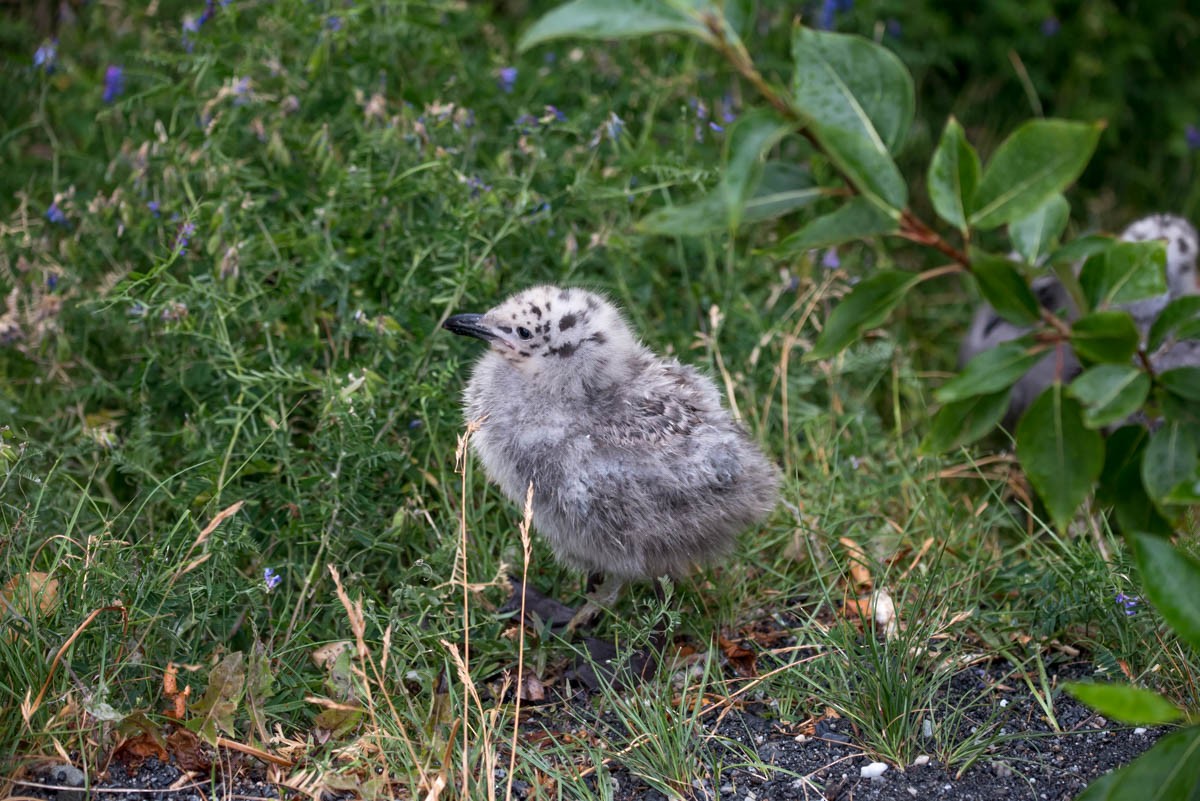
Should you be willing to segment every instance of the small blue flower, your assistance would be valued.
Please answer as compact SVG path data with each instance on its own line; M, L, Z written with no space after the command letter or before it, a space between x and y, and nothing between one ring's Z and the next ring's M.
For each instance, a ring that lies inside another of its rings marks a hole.
M48 273L46 280L47 289L51 292L56 290L58 283L58 275L54 273Z
M111 103L124 92L125 86L125 81L122 67L115 65L109 65L106 70L104 78L104 89L102 98L104 103Z
M518 71L516 67L504 67L499 70L499 84L501 89L506 93L512 93L518 76Z
M194 33L198 33L200 29L200 23L198 18L190 14L184 16L182 23L182 29L185 34Z
M57 55L57 40L49 40L41 44L35 52L33 59L33 63L35 67L43 68L46 73L52 72L55 66Z
M282 577L276 573L272 568L268 567L264 571L264 581L266 589L269 592L276 588L282 581Z
M1189 124L1185 130L1185 140L1187 145L1190 150L1195 150L1200 149L1200 130L1195 125Z
M734 100L731 95L727 94L722 98L721 105L721 115L724 123L728 124L733 122L736 118L736 112Z
M58 207L57 202L53 202L45 213L46 219L53 224L66 226L68 223L65 213Z
M720 125L714 121L709 121L709 127L712 131L720 133L724 131L724 127Z
M609 117L605 124L605 131L608 137L613 140L617 140L623 131L625 123L615 112L610 112Z
M424 424L421 419L414 419L409 422L408 427L411 430L416 430L422 428Z
M195 225L190 221L185 223L179 230L175 244L175 248L181 255L186 253L190 240L191 235L195 233Z
M1041 31L1042 35L1048 38L1053 37L1058 34L1061 28L1061 24L1057 17L1051 16L1044 19L1041 24Z
M1141 601L1140 596L1128 596L1123 593L1118 593L1115 598L1115 603L1123 606L1123 611L1126 616L1134 616L1137 612L1137 607Z
M156 218L161 216L160 213L160 206L158 202L153 200L146 203L147 208L152 214Z
M328 30L335 31L340 31L342 28L342 21L340 17L335 15L331 15L326 19L325 26Z
M554 121L561 122L566 121L566 116L563 112L553 105L547 104L545 107L545 114L542 120L544 122Z
M830 247L825 250L821 258L821 266L827 269L836 269L840 267L840 259L835 247Z
M478 197L481 192L490 192L494 188L490 185L483 182L476 176L472 176L465 182L471 191L471 197Z
M198 19L198 25L202 26L214 16L216 12L216 6L213 0L206 0L205 8ZM227 3L222 2L223 8Z

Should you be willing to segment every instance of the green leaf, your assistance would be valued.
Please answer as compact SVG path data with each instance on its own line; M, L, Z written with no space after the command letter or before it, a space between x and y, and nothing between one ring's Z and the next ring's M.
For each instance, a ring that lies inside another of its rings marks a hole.
M1069 218L1070 210L1069 204L1062 194L1056 194L1027 216L1013 221L1009 226L1009 234L1014 247L1026 262L1036 265L1050 252L1065 229Z
M1074 265L1085 260L1098 253L1106 252L1117 241L1108 236L1092 234L1077 238L1052 252L1047 262L1047 266L1062 264Z
M921 280L917 274L896 270L883 269L875 272L863 280L845 297L841 300L827 319L825 328L813 349L804 357L805 361L829 358L839 352L856 339L863 332L882 323L908 290Z
M792 252L835 245L850 241L868 238L894 232L897 228L896 222L864 198L856 197L845 202L841 207L830 213L813 219L783 241L780 246L786 251Z
M898 219L900 212L907 204L907 186L895 163L887 152L876 147L866 138L854 132L822 125L814 122L810 124L809 129L821 144L827 156L861 194L877 206Z
M927 177L927 187L934 210L942 219L963 231L967 228L967 219L971 211L970 202L974 195L979 181L981 169L979 156L966 138L962 127L954 117L949 117L932 158Z
M792 95L795 106L808 120L810 130L834 164L862 194L882 209L902 210L907 204L907 186L891 155L904 140L912 120L915 105L912 78L894 53L862 37L801 28L795 30L792 43L793 61Z
M1034 348L1032 337L1027 336L1015 340L1011 340L978 354L968 362L960 373L952 378L935 392L936 399L942 403L952 403L976 396L992 394L1008 388L1024 375L1027 371L1045 355L1045 351Z
M1115 242L1107 249L1088 258L1080 274L1080 283L1092 308L1097 308L1127 303L1161 295L1168 291L1165 275L1166 249L1160 240L1140 242Z
M742 223L757 222L776 218L806 206L829 194L829 189L816 185L808 169L785 162L769 161L763 165L761 180L743 206Z
M1200 401L1200 367L1182 367L1165 371L1158 376L1158 380L1165 389L1175 395L1186 400L1195 401Z
M234 716L245 689L246 678L242 652L236 651L231 653L210 671L207 688L203 696L189 708L198 716L187 721L187 727L200 735L211 744L215 744L219 731L230 735L234 734Z
M1171 301L1155 319L1149 331L1147 346L1150 352L1157 351L1169 337L1179 340L1184 339L1200 338L1200 295L1187 295Z
M553 9L535 22L518 41L518 50L522 52L540 44L562 38L607 39L630 38L662 33L680 33L708 42L713 42L713 37L698 11L703 10L720 17L719 10L707 3L699 3L694 13L686 13L673 4L664 0L575 0Z
M756 109L744 115L731 126L729 131L728 160L722 175L721 189L725 199L729 229L736 229L742 217L744 204L752 191L759 183L762 173L761 156L791 130L792 125L770 109Z
M1128 363L1137 351L1139 344L1139 333L1129 313L1122 311L1098 311L1084 316L1072 325L1070 342L1077 354L1086 360L1093 362Z
M1143 483L1150 498L1160 505L1165 505L1167 496L1180 484L1196 475L1198 464L1197 452L1200 447L1200 429L1189 423L1167 422L1152 434L1143 456L1141 470Z
M1124 419L1141 408L1149 393L1151 384L1149 376L1129 365L1111 364L1101 364L1087 370L1076 378L1069 387L1068 392L1085 406L1083 421L1090 428L1100 428Z
M1175 632L1194 648L1200 649L1200 561L1172 545L1169 539L1142 533L1132 533L1131 538L1138 566L1143 576L1143 590L1158 611Z
M1095 780L1074 801L1197 801L1196 787L1200 787L1200 727L1191 727L1168 735L1159 740L1154 747L1130 764Z
M1071 695L1108 718L1128 724L1159 725L1171 723L1183 717L1183 711L1156 692L1128 685L1092 682L1067 682L1064 686Z
M1105 440L1105 459L1096 496L1103 505L1114 508L1121 531L1146 531L1168 536L1172 530L1170 523L1165 520L1147 494L1142 480L1141 467L1145 450L1150 437L1149 431L1143 425L1126 425L1111 433Z
M1050 119L1029 121L1021 126L1001 144L987 164L972 204L971 224L982 229L994 228L1029 215L1076 180L1090 159L1103 125Z
M1165 504L1186 506L1193 505L1200 505L1200 472L1191 478L1185 480L1170 490L1163 500Z
M797 107L814 121L826 127L854 133L869 140L881 152L896 152L904 141L914 116L915 98L912 78L903 63L890 50L863 37L799 27L794 32L792 42L793 65L792 96Z
M934 416L928 433L921 444L921 450L926 454L940 453L972 443L996 427L1007 411L1010 395L1009 388L987 395L979 395L943 405Z
M1027 282L1017 271L1009 260L1003 257L991 255L983 255L972 260L971 271L977 280L982 295L1002 317L1019 325L1037 324L1040 318L1040 306Z
M1034 401L1019 422L1016 432L1016 453L1023 469L1045 504L1058 529L1065 530L1079 504L1086 498L1101 473L1104 456L1104 444L1100 433L1083 426L1081 404L1066 395L1062 383L1055 382Z

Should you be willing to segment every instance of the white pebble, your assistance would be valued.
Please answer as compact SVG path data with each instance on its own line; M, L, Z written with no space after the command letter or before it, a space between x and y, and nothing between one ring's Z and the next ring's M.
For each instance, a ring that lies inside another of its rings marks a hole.
M1147 732L1147 728L1143 727L1138 727L1134 729L1134 735L1143 735Z
M881 776L888 768L887 763L879 762L873 762L860 768L860 778L876 778Z
M930 757L927 755L919 755L914 759L913 766L922 766L928 764L930 761Z

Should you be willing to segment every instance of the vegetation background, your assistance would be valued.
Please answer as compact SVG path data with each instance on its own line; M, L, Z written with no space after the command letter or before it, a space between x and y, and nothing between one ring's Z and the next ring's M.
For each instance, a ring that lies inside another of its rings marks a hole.
M124 2L66 3L54 30L35 30L34 15L13 14L0 29L0 420L0 572L8 602L0 638L0 762L62 746L95 759L113 726L162 712L168 664L197 667L183 678L199 697L212 669L234 652L249 654L251 680L235 702L191 709L203 732L260 741L276 728L292 739L318 728L363 744L363 729L382 734L351 757L389 756L394 774L420 783L449 763L478 765L511 710L476 703L455 659L481 687L517 660L502 574L524 563L515 510L475 473L455 474L460 389L475 352L437 329L448 313L484 309L515 289L546 280L607 290L656 350L675 353L721 378L753 433L788 471L787 500L767 529L744 536L737 560L677 590L674 605L633 598L614 635L635 643L662 613L672 630L703 644L763 617L825 623L847 560L839 536L860 542L877 577L933 541L937 554L894 589L900 609L922 597L933 624L952 620L968 642L1018 662L1051 660L1050 641L1086 649L1102 673L1142 680L1195 708L1195 663L1146 608L1113 599L1136 596L1136 579L1110 534L1063 540L1015 512L1006 497L1025 497L1007 459L981 448L941 460L916 454L927 423L927 379L951 366L974 299L957 278L939 282L900 312L899 324L829 363L798 365L826 311L863 269L892 257L885 245L789 255L775 245L814 209L740 235L674 239L639 235L632 224L653 209L693 197L715 182L727 125L741 112L746 90L710 52L669 38L599 47L551 46L516 55L517 35L553 2ZM948 113L956 114L984 154L1030 115L1109 120L1099 151L1070 197L1074 230L1117 230L1146 212L1169 211L1194 219L1200 202L1200 22L1186 3L874 2L759 4L754 47L767 76L785 81L793 17L883 41L917 78L918 119L900 162L905 175L921 175ZM328 564L361 607L365 644L392 657L364 682L395 697L391 709L311 654L323 644L354 638L356 614L338 597ZM786 718L821 709L836 692L784 681L764 686ZM568 599L583 587L534 541L530 577L543 591ZM533 635L522 658L545 678L571 651L554 637ZM369 718L321 719L313 695L360 707ZM329 767L347 760L331 747L315 756ZM20 598L41 585L40 605Z

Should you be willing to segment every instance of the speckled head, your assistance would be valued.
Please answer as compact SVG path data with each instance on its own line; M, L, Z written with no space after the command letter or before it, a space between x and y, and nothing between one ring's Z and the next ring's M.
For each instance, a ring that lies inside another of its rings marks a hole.
M518 293L484 314L464 314L452 316L445 321L444 327L455 333L479 338L489 342L492 350L518 369L528 374L555 373L590 374L612 363L612 354L637 346L636 340L617 308L599 295L583 289L537 286Z

